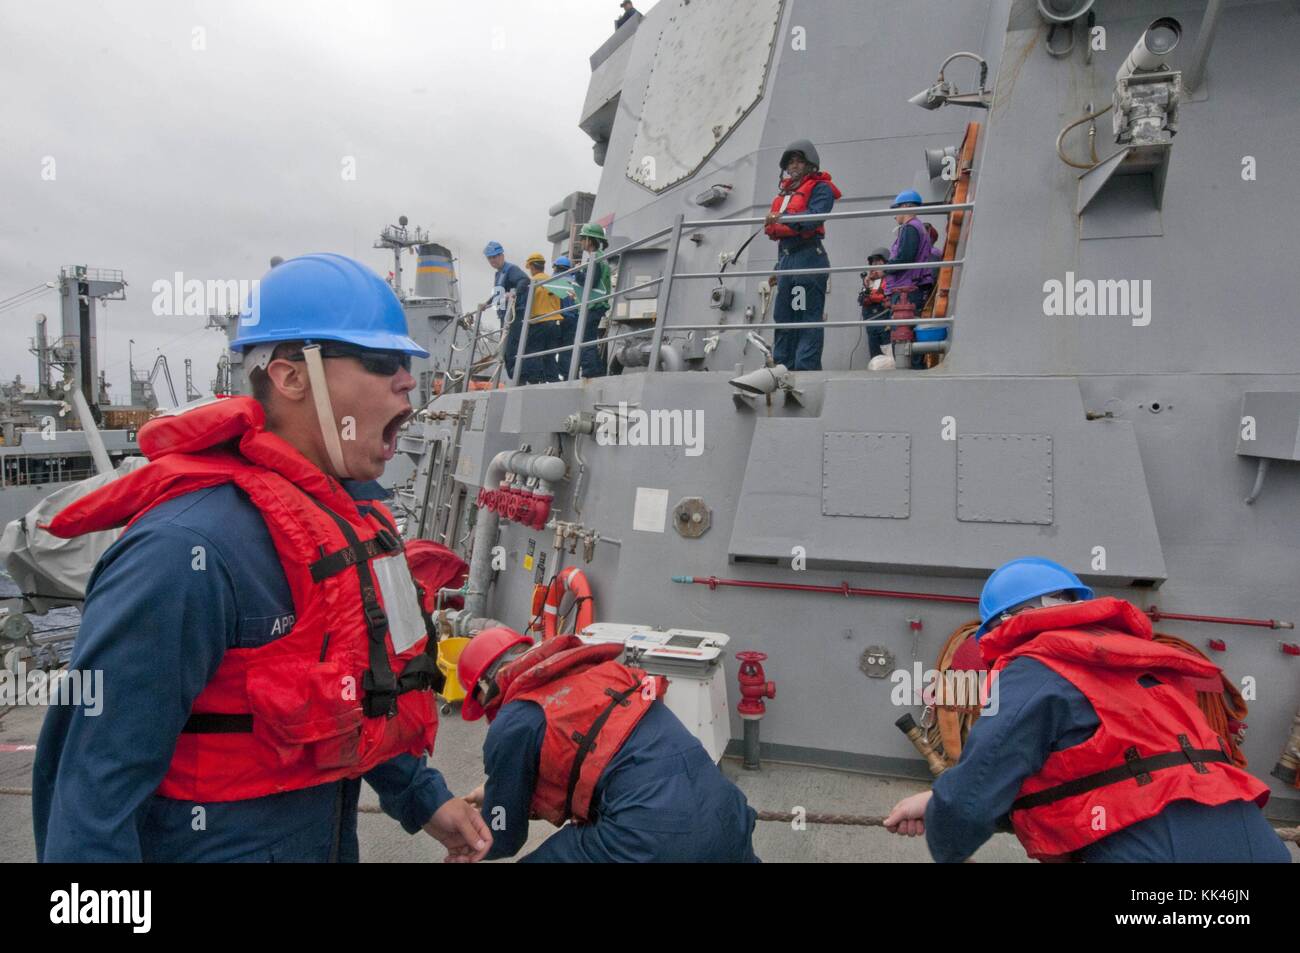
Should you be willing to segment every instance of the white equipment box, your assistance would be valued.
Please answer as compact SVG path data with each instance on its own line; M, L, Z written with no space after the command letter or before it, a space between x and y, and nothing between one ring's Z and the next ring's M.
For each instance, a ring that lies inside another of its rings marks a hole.
M724 633L650 627L619 623L594 623L577 634L587 644L618 643L624 646L622 663L668 678L669 687L664 699L665 704L703 745L716 763L722 756L730 737L730 728L725 671L721 662L730 637Z

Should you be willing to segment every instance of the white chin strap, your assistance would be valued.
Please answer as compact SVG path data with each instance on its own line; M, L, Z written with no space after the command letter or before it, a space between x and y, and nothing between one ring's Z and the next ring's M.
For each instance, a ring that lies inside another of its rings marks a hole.
M304 346L303 352L313 395L316 410L327 454L337 476L343 479L350 478L345 464L338 427L332 409L319 345Z

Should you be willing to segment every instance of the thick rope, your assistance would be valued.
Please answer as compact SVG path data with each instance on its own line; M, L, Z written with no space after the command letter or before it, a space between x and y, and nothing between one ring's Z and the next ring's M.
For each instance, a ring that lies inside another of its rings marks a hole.
M880 827L884 824L884 816L805 812L782 812L761 810L756 812L758 821L785 823L800 823L835 826ZM1300 828L1274 828L1282 840L1300 844ZM0 795L23 796L31 796L32 792L30 788L0 787ZM359 813L372 814L384 813L378 805L360 805L357 809Z

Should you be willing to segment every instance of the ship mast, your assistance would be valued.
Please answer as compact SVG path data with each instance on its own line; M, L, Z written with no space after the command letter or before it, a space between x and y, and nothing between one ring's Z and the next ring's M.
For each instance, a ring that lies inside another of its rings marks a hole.
M379 238L375 240L373 247L392 249L394 262L392 274L389 280L390 285L399 298L404 301L406 297L402 284L401 255L404 249L427 243L429 239L427 231L418 227L408 228L408 218L404 215L399 217L398 225L389 225L384 227Z

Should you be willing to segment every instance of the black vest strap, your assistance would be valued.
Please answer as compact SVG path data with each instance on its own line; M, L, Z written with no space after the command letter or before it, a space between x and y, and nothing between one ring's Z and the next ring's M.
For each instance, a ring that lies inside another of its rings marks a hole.
M422 585L413 578L419 601L419 609L426 632L426 646L423 654L409 660L398 679L399 694L411 690L431 689L440 695L444 690L446 677L437 666L437 658L439 638L437 628L430 613L424 608L425 591ZM372 510L373 515L388 528L394 539L398 539L398 528L380 511ZM399 551L402 547L399 540L396 547Z
M426 645L424 654L410 660L404 669L398 685L406 683L408 675L427 675L426 686L441 695L445 687L446 677L437 665L437 658L439 639L438 631L431 614L425 609L424 602L426 592L423 586L415 581L421 615L426 632Z
M360 562L395 553L402 549L400 541L386 529L381 529L374 538L354 542L343 548L323 556L310 565L310 569L313 581L318 583L327 578L345 571Z
M182 733L205 734L251 733L253 729L253 718L251 714L191 713L182 729Z
M375 581L367 557L352 561L358 574L369 645L369 666L362 678L364 696L361 704L366 717L394 717L397 713L398 688L396 679L389 663L386 642L389 622L377 596ZM360 541L353 527L344 519L314 497L309 498L334 521L348 543L348 551L358 551Z
M564 812L566 817L572 817L572 802L586 757L596 747L596 739L616 707L629 705L628 699L642 687L640 681L621 694L608 686L604 691L612 700L594 721L586 734L575 730L571 739L578 744L567 785Z
M1125 764L1089 775L1020 797L1012 804L1011 811L1026 810L1043 806L1093 790L1128 780L1135 780L1139 787L1152 782L1152 772L1191 765L1200 774L1210 773L1206 763L1231 763L1231 757L1222 749L1198 749L1192 747L1186 734L1178 736L1179 750L1141 757L1135 746L1124 751Z
M313 578L317 581L342 570L330 561L338 560L342 568L354 565L358 574L369 639L370 666L363 676L363 710L367 717L396 716L398 695L411 690L443 690L446 678L437 666L437 633L431 617L420 607L426 630L426 650L406 663L400 676L395 678L388 660L386 641L389 629L387 616L378 600L375 581L369 565L371 559L401 551L402 545L393 526L379 512L374 515L389 528L381 529L373 540L361 541L350 524L319 501L311 499L335 521L349 545L343 549L327 555L311 566ZM330 569L317 578L317 570L324 565Z

